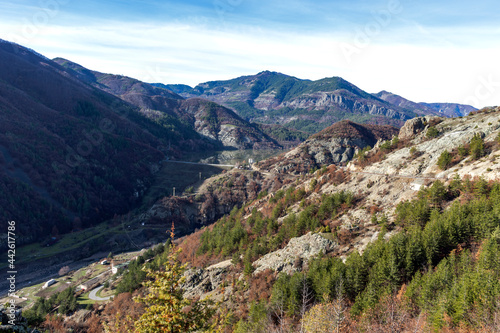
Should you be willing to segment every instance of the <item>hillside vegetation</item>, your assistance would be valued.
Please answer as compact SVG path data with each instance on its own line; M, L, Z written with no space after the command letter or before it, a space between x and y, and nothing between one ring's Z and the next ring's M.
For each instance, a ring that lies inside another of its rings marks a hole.
M174 149L186 148L181 131L173 124L168 128L159 125L141 115L136 108L111 95L75 80L65 73L63 68L30 50L14 44L0 43L0 142L0 189L0 225L5 228L8 220L19 221L16 234L18 246L36 241L43 241L67 232L80 229L131 209L148 186L159 163L164 157L163 147L170 141ZM5 249L5 239L0 245Z
M438 332L442 331L491 332L497 329L500 312L500 266L497 256L500 246L500 185L497 159L500 155L500 108L483 110L461 119L427 117L409 121L393 139L379 140L372 149L357 149L355 158L345 169L333 164L294 175L286 171L252 171L253 178L225 175L218 180L219 191L230 190L238 179L237 191L241 191L250 182L261 188L215 223L187 236L145 265L161 272L146 277L139 261L117 281L119 289L155 299L151 282L173 271L175 286L169 293L186 304L208 297L216 303L199 303L206 311L218 310L217 315L201 318L199 324L229 332L388 332ZM130 302L130 294L127 301L109 303L103 313L95 313L90 323L98 333L103 327L95 324L103 321L111 325ZM149 303L122 327L136 327L141 331L140 317L154 310ZM445 167L438 162L446 150L453 161ZM190 263L177 271L175 262ZM317 137L325 141L328 131ZM173 257L176 249L183 249Z
M172 92L128 77L94 72L64 59L50 60L34 51L13 43L0 41L0 214L0 226L6 227L7 221L18 221L17 246L33 243L50 246L62 235L88 228L132 211L141 205L143 197L152 185L164 159L180 159L191 153L213 151L217 149L239 149L280 148L276 141L228 109L213 102L195 98L187 100ZM0 248L6 248L6 238L1 238Z
M53 60L63 66L78 79L106 92L110 93L139 108L141 114L164 127L169 128L176 127L182 130L183 136L190 140L193 150L205 140L204 144L211 143L213 147L218 149L229 148L245 149L274 148L278 146L275 141L260 131L258 127L253 126L229 109L204 99L194 98L187 100L168 89L168 86L160 85L153 85L125 76L101 73L87 69L66 59L58 58Z

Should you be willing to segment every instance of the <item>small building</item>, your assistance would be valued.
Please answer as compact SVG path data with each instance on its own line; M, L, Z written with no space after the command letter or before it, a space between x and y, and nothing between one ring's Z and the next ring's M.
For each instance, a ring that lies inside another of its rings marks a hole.
M112 274L117 274L119 269L123 267L127 267L129 263L129 261L125 262L119 264L116 264L112 263L112 264L111 271L112 269Z
M91 290L101 284L101 280L104 278L101 276L97 276L80 285L79 284L79 289L84 291Z
M42 288L45 289L54 284L57 283L57 280L53 279L51 279L45 283Z

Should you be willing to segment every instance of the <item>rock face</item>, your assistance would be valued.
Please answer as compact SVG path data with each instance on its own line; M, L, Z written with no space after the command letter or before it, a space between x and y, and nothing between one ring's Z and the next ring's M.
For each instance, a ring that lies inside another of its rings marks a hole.
M401 140L405 140L413 138L414 136L425 128L426 122L424 118L418 117L419 118L414 118L407 121L405 123L401 128L399 132L398 138Z
M188 270L184 273L185 281L182 287L185 290L184 297L189 298L200 298L202 299L213 291L215 291L224 281L232 265L230 260L225 261L203 269L192 269ZM230 289L225 291L230 293Z
M3 304L0 308L0 316L1 320L0 325L0 331L5 332L13 332L26 333L33 332L37 333L40 331L28 327L28 323L27 319L22 316L22 310L14 307L15 308L4 307Z
M362 90L339 77L327 78L315 81L303 80L276 72L265 71L254 75L241 77L226 81L213 81L200 84L190 91L184 91L180 94L185 97L201 97L221 104L234 110L249 121L270 124L285 124L289 127L310 132L316 132L334 123L344 119L358 119L361 115L366 122L401 126L405 120L412 118L414 114L411 110L405 109L382 100Z
M284 154L267 160L259 164L258 167L264 170L273 171L280 173L289 173L296 174L305 173L312 169L332 164L344 164L351 160L354 156L358 149L362 149L368 146L372 147L380 140L388 140L397 134L397 129L391 126L373 125L363 125L344 120L335 124L312 136L299 146Z
M256 261L252 264L255 268L254 275L269 269L278 272L292 273L301 270L301 265L320 253L324 253L330 250L335 246L334 242L327 239L318 234L313 234L310 232L303 236L291 239L285 248L267 254Z
M179 113L183 113L193 125L194 129L204 137L219 143L226 148L247 149L256 149L267 148L274 149L280 147L276 142L241 118L231 110L214 103L199 98L195 98L180 102L178 109Z
M443 171L438 167L437 162L444 149L450 152L460 146L469 144L473 136L477 134L481 136L487 145L493 145L500 129L499 116L500 108L487 111L461 118L440 118L441 122L435 125L439 135L431 139L426 137L428 125L422 130L418 119L412 119L404 125L400 132L414 148L419 155L413 158L410 152L410 147L402 148L388 154L380 161L364 168L363 172L391 175L418 176L427 176L445 179L451 179L457 174L461 177L467 176L474 177L483 177L488 180L500 177L500 170L497 165L496 159L498 154L493 152L491 157L486 156L475 161L469 156L465 158L457 165ZM435 117L425 117L427 121L436 121ZM356 170L356 166L349 164L348 169ZM411 132L417 132L412 137Z
M175 222L176 231L179 235L183 235L191 233L196 229L212 223L225 214L228 214L235 205L240 205L244 198L240 198L234 197L232 201L226 201L220 198L213 200L213 204L209 205L205 204L209 202L208 195L200 195L196 196L176 197L165 197L156 202L153 206L143 213L138 216L138 220L148 226L163 225L168 226Z

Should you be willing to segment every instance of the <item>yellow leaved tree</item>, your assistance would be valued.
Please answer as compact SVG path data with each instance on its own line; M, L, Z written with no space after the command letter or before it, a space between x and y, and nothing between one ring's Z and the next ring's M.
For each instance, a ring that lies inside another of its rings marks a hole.
M187 265L179 263L178 256L181 250L171 243L169 253L164 268L158 271L154 271L149 268L145 269L149 278L145 285L147 289L147 294L143 297L138 297L136 300L145 304L146 308L145 312L135 323L135 331L139 333L147 333L166 332L170 333L201 332L208 331L213 332L218 330L209 323L211 322L216 310L211 300L191 300L184 298L183 293L182 285L185 281L184 273Z

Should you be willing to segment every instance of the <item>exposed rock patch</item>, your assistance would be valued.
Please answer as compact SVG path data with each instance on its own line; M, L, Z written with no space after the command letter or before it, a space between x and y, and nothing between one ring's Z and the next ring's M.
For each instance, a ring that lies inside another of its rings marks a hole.
M227 275L232 267L231 260L227 260L204 269L192 269L188 270L183 274L186 279L182 287L185 290L184 297L189 298L200 298L202 299L219 288L226 279ZM231 293L231 287L226 288L226 293Z
M332 249L335 245L335 243L323 237L319 234L315 234L309 233L300 237L292 238L284 248L267 254L256 261L252 264L255 268L254 275L269 269L278 272L284 272L289 274L301 270L300 263L304 261L304 263L321 253L324 253Z
M470 156L466 158L458 165L443 171L437 165L438 158L445 149L450 152L455 148L468 144L474 135L478 134L487 142L494 143L500 129L499 112L486 112L461 118L445 119L435 126L439 133L436 138L430 139L426 137L426 130L421 130L420 118L409 120L402 128L400 134L407 138L419 154L418 158L412 158L410 151L411 147L402 148L387 154L383 160L364 168L363 172L393 175L424 177L431 177L447 179L451 178L456 174L462 177L467 175L471 177L478 176L487 179L494 179L500 177L500 168L495 160L499 157L500 153L493 152L491 156L486 156L476 161L472 160ZM347 167L352 170L359 169L351 164ZM416 131L413 136L409 133Z
M269 159L259 164L260 169L284 173L298 174L307 172L311 169L333 164L344 164L351 160L354 156L358 149L362 149L368 146L374 147L378 140L387 140L392 138L392 136L397 134L397 128L390 126L366 125L357 124L349 121L341 121L312 136L302 144L288 152L279 156Z
M405 123L401 128L398 136L400 140L405 140L413 138L414 136L425 128L425 122L424 118L418 117L419 118L414 118L407 121Z

